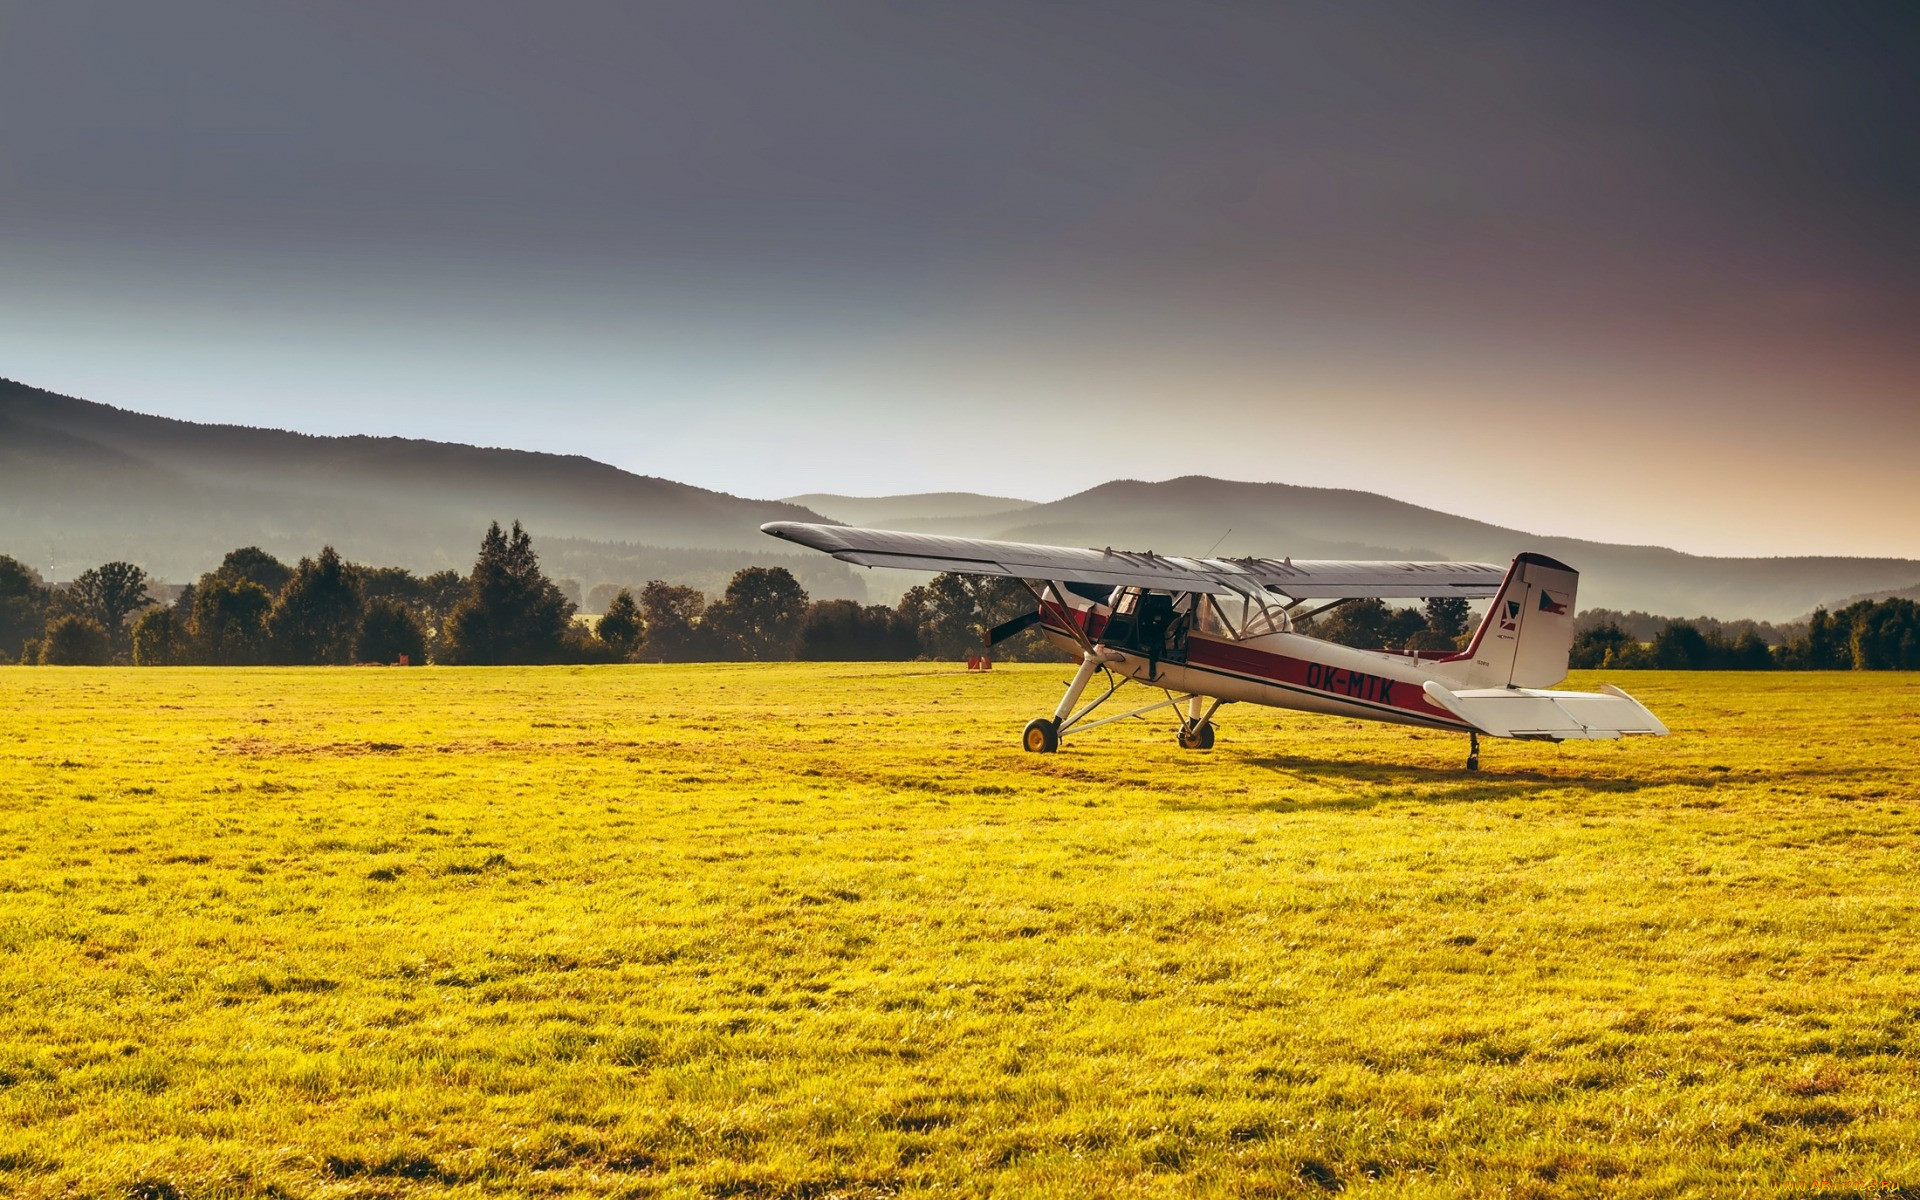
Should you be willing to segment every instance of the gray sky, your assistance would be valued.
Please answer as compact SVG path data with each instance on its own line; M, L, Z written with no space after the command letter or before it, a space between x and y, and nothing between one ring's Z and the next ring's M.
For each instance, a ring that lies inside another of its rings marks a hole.
M1528 529L1729 553L1920 553L1920 145L1920 19L1910 5L965 4L176 3L0 3L0 375L142 411L327 433L390 433L587 454L628 468L749 495L962 489L1051 498L1110 478L1200 474L1363 488Z

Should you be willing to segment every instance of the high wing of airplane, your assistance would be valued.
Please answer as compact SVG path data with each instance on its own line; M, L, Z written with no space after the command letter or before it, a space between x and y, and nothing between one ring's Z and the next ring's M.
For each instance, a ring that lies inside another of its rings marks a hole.
M1214 745L1213 715L1223 703L1242 702L1462 732L1469 736L1468 769L1478 769L1480 735L1531 740L1608 739L1669 731L1648 709L1611 684L1594 693L1548 690L1566 677L1578 576L1576 570L1545 555L1522 553L1506 568L1487 563L1317 561L1259 558L1188 558L1118 550L1063 547L792 522L773 522L762 531L858 565L1011 577L1022 581L1034 597L1035 610L986 633L989 645L1037 624L1046 638L1079 656L1080 666L1052 715L1030 721L1022 736L1027 751L1053 753L1066 735L1168 708L1179 716L1178 745L1203 751ZM1361 650L1300 633L1296 624L1360 598L1427 599L1444 596L1492 600L1465 651ZM1088 719L1129 681L1164 692L1165 699L1099 720ZM1105 692L1082 706L1089 684L1104 674Z

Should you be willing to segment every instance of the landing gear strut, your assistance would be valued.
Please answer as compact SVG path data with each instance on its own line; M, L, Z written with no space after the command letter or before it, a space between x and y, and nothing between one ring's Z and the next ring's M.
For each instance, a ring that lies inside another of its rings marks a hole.
M1206 705L1205 698L1196 694L1188 698L1186 716L1182 723L1177 736L1178 743L1184 750L1211 750L1214 744L1214 729L1209 719L1220 702L1216 700L1211 706Z
M1023 746L1029 753L1052 753L1058 750L1060 732L1069 720L1075 706L1104 661L1090 651L1084 657L1074 677L1051 719L1041 718L1029 722L1023 733Z
M1479 767L1479 746L1477 731L1470 731L1470 749L1465 768L1470 771L1477 771Z
M1125 662L1122 654L1091 647L1086 654L1051 719L1043 718L1029 722L1022 735L1022 745L1028 753L1054 753L1068 731L1085 731L1120 720L1142 717L1147 713L1184 704L1188 708L1177 737L1182 748L1208 750L1214 745L1214 730L1210 718L1223 701L1192 694L1176 696L1169 692L1166 699L1126 712L1091 721L1085 718L1106 703L1127 679L1108 670L1108 663ZM1109 678L1105 693L1075 711L1090 682L1105 669Z

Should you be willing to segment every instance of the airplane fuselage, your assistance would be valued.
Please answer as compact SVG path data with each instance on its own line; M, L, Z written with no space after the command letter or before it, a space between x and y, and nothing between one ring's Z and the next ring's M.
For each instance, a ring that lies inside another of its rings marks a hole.
M1237 640L1194 630L1185 639L1183 662L1103 643L1101 651L1113 671L1137 682L1179 693L1192 693L1224 700L1455 731L1472 728L1433 703L1422 689L1426 681L1449 679L1443 664L1406 655L1360 650L1293 633L1274 632ZM1047 639L1072 654L1081 652L1081 642L1066 626L1067 615L1051 605L1040 623ZM1076 625L1091 625L1097 642L1101 614L1075 610Z

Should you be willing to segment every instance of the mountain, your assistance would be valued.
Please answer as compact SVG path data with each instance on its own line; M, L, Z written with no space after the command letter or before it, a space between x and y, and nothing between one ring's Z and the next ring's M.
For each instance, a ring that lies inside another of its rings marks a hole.
M594 582L641 583L651 576L705 582L748 564L787 565L820 598L866 598L865 582L850 568L817 555L785 553L757 530L766 520L822 520L808 508L743 498L658 478L638 476L586 458L397 438L321 437L260 428L199 424L135 413L0 380L0 551L54 570L58 578L103 561L124 557L163 578L189 579L210 568L232 547L253 544L290 559L331 544L352 560L422 569L469 568L488 522L521 520L546 550L548 569Z
M1658 547L1620 545L1540 535L1463 518L1365 492L1267 483L1244 483L1192 476L1162 482L1116 481L1049 503L1026 505L1001 512L902 520L898 528L959 535L1200 555L1217 545L1216 555L1312 558L1455 559L1504 563L1521 550L1544 552L1581 569L1580 606L1779 621L1792 619L1835 597L1907 587L1920 579L1920 561L1831 557L1734 558L1696 556Z
M876 497L859 497L821 493L788 497L782 502L802 506L841 523L882 528L898 528L900 522L945 518L960 518L1007 514L1035 506L1035 502L966 492L944 492Z
M1724 558L1531 534L1357 491L1188 477L1155 483L1121 479L1047 504L961 492L867 498L820 493L778 501L753 500L627 472L591 459L398 438L328 437L149 417L0 380L0 550L67 577L87 566L122 557L172 581L194 578L233 547L255 544L289 560L330 543L352 560L428 570L469 567L488 521L524 521L552 574L579 580L584 590L662 578L718 592L735 569L751 564L788 566L815 597L892 600L917 578L912 573L856 570L821 555L791 553L757 531L765 521L822 519L952 534L1190 554L1504 561L1529 548L1560 558L1583 571L1580 605L1688 616L1789 621L1837 598L1911 590L1920 580L1920 561L1832 557Z

